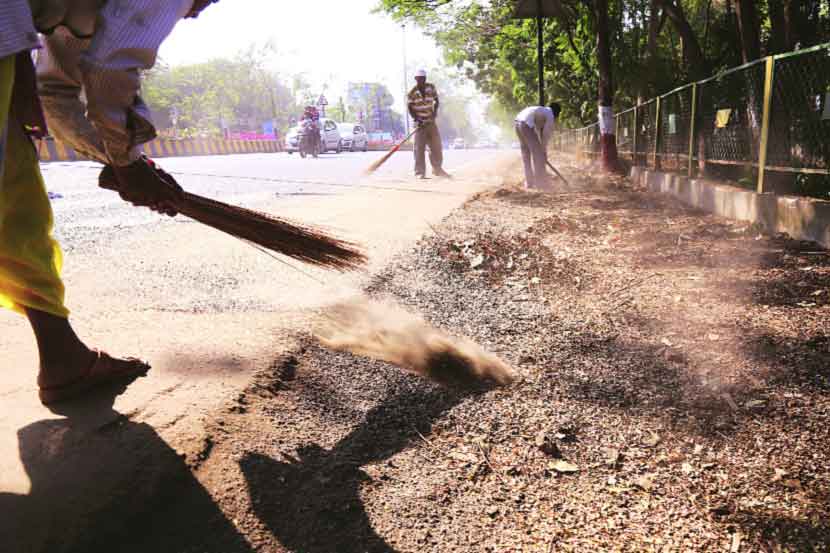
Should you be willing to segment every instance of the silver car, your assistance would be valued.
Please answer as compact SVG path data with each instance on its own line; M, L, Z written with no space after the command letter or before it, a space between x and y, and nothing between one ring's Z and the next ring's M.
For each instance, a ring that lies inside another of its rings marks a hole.
M343 150L356 151L368 151L368 136L363 126L356 123L340 123L339 126Z
M327 118L320 118L321 148L321 154L330 151L341 152L343 148L343 143L338 125L334 120ZM298 141L299 125L287 131L285 143L285 150L290 154L298 150Z

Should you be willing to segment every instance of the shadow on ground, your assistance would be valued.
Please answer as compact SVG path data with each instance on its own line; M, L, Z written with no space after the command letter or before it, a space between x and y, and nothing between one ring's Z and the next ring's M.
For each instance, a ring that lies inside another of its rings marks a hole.
M413 392L409 390L391 395L367 413L362 423L329 450L312 443L299 449L295 455L279 460L257 453L249 453L240 462L256 514L280 543L290 550L307 553L354 552L387 553L396 549L375 532L360 496L361 486L372 486L372 479L360 468L364 465L386 461L419 437L417 433L427 434L435 420L462 400L466 394L445 391L428 385L421 385Z
M114 400L129 385L129 381L52 410L64 418L38 421L18 431L20 457L31 482L29 495L0 494L0 550L17 553L42 553L181 552L188 551L213 552L250 550L192 474L185 462L149 425L133 422L113 409ZM164 520L163 513L187 502L187 519L164 525L164 530L146 524L146 520ZM211 529L213 540L209 543L199 543L206 527Z

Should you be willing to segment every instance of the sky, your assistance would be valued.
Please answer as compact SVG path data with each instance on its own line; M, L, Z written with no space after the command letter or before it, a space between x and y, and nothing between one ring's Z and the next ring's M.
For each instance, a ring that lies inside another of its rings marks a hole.
M272 41L279 53L271 63L273 69L287 76L302 72L320 92L326 86L325 94L331 105L341 95L345 96L348 81L384 82L396 98L395 110L401 111L403 107L403 91L414 84L414 70L440 65L441 55L437 45L417 29L408 25L405 31L387 16L371 13L378 0L223 0L206 9L198 19L188 19L179 24L161 48L158 56L167 64L176 65L200 62L214 58L232 56L252 44ZM408 81L404 84L404 35L406 44Z

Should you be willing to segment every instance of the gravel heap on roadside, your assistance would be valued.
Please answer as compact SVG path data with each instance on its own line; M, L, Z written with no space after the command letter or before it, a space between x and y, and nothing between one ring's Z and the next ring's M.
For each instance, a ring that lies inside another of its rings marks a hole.
M223 510L257 550L317 552L378 551L444 552L653 551L830 551L830 323L830 255L813 245L759 234L757 228L693 211L670 199L637 190L625 179L605 179L581 173L573 189L543 194L508 187L475 197L374 280L367 294L399 303L450 334L468 337L514 366L521 380L510 388L472 391L442 388L387 364L309 345L294 357L279 360L215 427L211 458L199 469Z

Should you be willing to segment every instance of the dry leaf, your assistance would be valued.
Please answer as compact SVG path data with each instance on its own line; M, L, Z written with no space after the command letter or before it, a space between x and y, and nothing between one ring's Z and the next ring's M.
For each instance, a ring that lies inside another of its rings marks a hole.
M548 468L554 471L561 473L574 473L579 471L578 466L562 459L557 459L559 460L552 461L548 464Z
M740 548L743 536L740 532L737 532L733 535L730 549L730 553L738 553Z
M477 457L471 454L461 452L457 451L452 451L454 452L449 453L449 457L458 461L470 463L474 463L478 461Z
M637 486L646 491L651 491L654 487L654 476L650 475L645 475L635 480L634 483Z
M723 398L730 407L731 409L735 411L739 411L740 409L733 399L730 394L726 393L723 393L721 397Z
M783 480L782 483L785 487L795 490L799 490L802 489L802 485L800 481L798 480L793 479L789 479L787 480Z
M642 442L644 446L650 447L654 447L659 444L661 440L660 436L654 433L650 433L648 437L643 438Z

